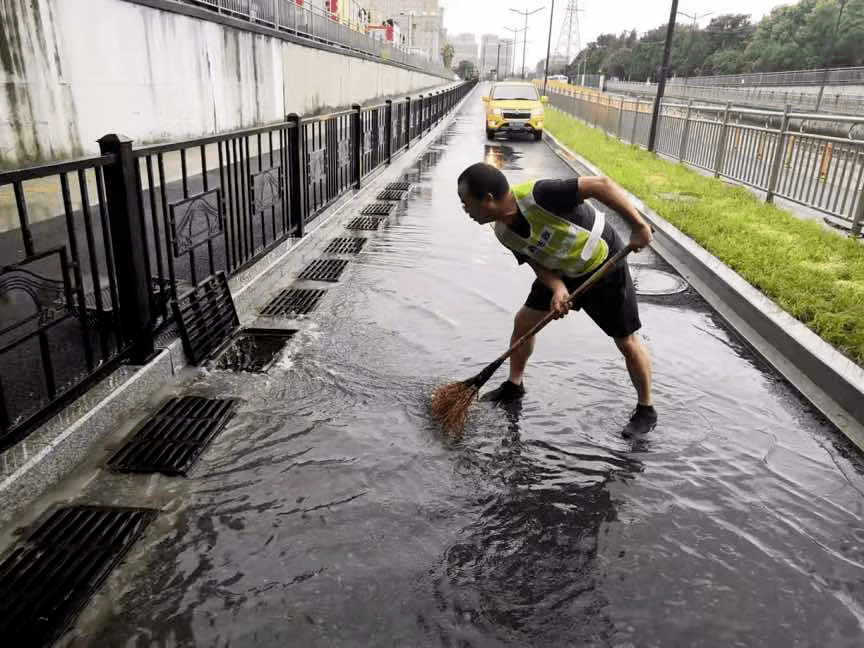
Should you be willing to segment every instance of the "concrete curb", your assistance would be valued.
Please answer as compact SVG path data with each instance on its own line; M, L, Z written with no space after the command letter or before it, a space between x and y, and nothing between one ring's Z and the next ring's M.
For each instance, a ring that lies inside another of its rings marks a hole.
M772 366L860 449L864 451L864 370L840 353L689 237L648 207L639 198L625 191L640 212L655 229L655 241L651 247L681 274L706 301ZM568 149L547 131L543 139L557 155L576 172L603 175L602 170Z
M179 338L167 343L148 364L136 367L121 366L20 442L0 455L0 524L5 524L70 473L98 449L98 445L120 428L134 422L153 394L175 379L180 372L189 365ZM452 121L464 101L473 96L472 91L431 131L393 159L390 166L383 167L365 178L361 189L343 196L312 222L303 238L286 240L252 266L228 280L242 327L258 318L255 305L267 299L267 292L273 282L298 273L306 262L327 243L326 232L338 230L352 206L369 197L373 199L384 184L398 177L422 155L426 148Z

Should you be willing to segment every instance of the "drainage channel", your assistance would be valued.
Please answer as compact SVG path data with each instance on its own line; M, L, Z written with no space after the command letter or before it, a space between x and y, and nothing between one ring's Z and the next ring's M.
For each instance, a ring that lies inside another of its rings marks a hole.
M50 509L0 565L0 634L6 646L49 646L62 635L149 524L160 512L155 509L90 506L76 506ZM292 328L241 328L225 273L218 273L179 297L172 305L188 361L193 365L238 372L266 373L298 329ZM187 477L200 456L234 416L237 399L185 396L168 399L156 413L137 425L121 448L107 461L106 467L115 472L164 474L170 477ZM324 251L324 257L311 261L297 276L298 281L338 283L350 260L335 257L360 254L368 239L355 236L333 238ZM378 201L366 204L346 226L346 230L377 231L397 205L409 195L411 182L390 183L377 195ZM328 290L293 286L277 293L258 313L271 318L293 318L313 313Z

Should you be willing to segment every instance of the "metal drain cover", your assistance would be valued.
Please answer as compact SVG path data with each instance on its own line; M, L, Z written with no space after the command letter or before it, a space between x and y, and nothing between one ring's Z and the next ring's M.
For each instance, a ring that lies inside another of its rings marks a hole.
M24 541L18 544L0 566L0 634L3 646L37 648L51 645L74 620L101 583L121 560L158 512L144 509L73 506L58 509Z
M264 308L259 315L272 317L281 316L286 316L296 314L307 314L315 308L326 291L318 289L286 289L277 294Z
M684 279L671 273L640 265L631 265L630 270L637 294L649 296L672 295L682 292L687 289L688 285Z
M224 271L207 279L190 291L180 296L172 305L175 319L179 325L185 353L192 364L196 365L202 362L227 339L231 336L239 325L239 321Z
M337 238L332 240L328 246L324 251L325 254L354 254L359 253L368 239L362 238Z
M377 230L385 219L382 217L357 217L347 224L347 229L360 230Z
M401 201L405 197L407 192L397 190L393 190L385 189L378 193L377 198L379 200L386 200Z
M367 205L361 209L360 213L364 215L374 215L385 216L390 214L395 205L391 202L374 202Z
M334 282L338 280L348 263L348 260L332 259L318 259L311 262L298 276L299 279L303 279Z
M215 435L223 429L234 413L235 401L231 399L209 399L198 397L186 397L169 400L156 415L146 421L123 447L109 460L109 466L115 470L130 472L158 472L170 475L185 475Z
M384 189L391 190L406 191L410 189L413 183L407 182L391 182L386 185Z
M215 366L220 369L251 372L266 372L275 361L287 342L296 332L295 330L269 329L245 329L237 337L230 346L218 355L215 361Z

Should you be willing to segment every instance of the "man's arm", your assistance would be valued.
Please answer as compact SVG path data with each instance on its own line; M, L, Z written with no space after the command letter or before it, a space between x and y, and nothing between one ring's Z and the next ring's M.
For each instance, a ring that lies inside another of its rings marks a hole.
M642 218L638 211L620 187L606 176L580 176L578 182L580 195L583 199L594 198L617 212L627 219L631 226L631 234L630 243L637 251L648 245L653 238L650 227Z

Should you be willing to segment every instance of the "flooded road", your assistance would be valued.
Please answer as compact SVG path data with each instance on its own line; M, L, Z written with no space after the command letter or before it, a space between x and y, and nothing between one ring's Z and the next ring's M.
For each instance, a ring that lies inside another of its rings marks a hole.
M415 646L859 646L864 644L864 476L841 436L742 344L689 288L681 292L674 273L650 250L630 257L640 287L642 332L654 362L658 427L635 446L619 435L636 398L618 350L581 311L544 328L525 376L527 393L520 408L505 410L488 403L476 404L463 442L448 443L429 419L425 406L436 384L473 375L507 348L513 316L527 295L534 274L462 211L456 192L456 177L467 164L484 159L499 164L511 182L573 174L542 142L485 140L480 100L482 86L407 176L416 185L410 197L370 239L314 312L298 323L298 332L267 375L205 371L164 392L240 398L237 414L210 446L189 479L100 472L80 489L86 502L150 506L163 511L66 635L76 647ZM486 388L507 378L503 367Z

